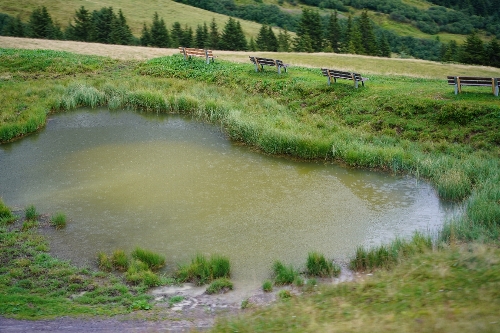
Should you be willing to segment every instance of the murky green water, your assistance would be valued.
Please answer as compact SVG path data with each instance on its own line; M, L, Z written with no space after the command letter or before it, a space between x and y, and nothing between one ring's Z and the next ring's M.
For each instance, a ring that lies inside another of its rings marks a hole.
M233 266L233 278L237 283L258 286L267 278L273 261L277 259L297 265L304 264L308 251L315 250L338 259L344 259L352 255L358 244L370 245L386 241L397 235L408 236L415 230L437 230L452 209L439 201L429 184L409 178L344 168L318 163L300 162L266 156L229 142L217 127L176 116L145 116L130 112L118 112L81 110L52 117L44 131L17 142L0 146L0 195L7 205L21 209L33 203L40 212L53 213L63 210L70 220L66 229L47 233L53 250L59 256L81 264L94 263L98 251L111 252L118 248L129 251L138 245L166 255L170 267L187 262L198 252L209 254L216 253L229 256Z

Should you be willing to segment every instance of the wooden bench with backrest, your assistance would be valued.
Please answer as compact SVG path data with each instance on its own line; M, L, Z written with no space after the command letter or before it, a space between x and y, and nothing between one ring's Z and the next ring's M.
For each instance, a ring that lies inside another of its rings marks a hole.
M278 71L278 74L281 74L281 68L285 68L284 69L286 73L288 65L283 63L281 60L264 58L249 56L250 60L255 66L255 69L257 73L259 70L263 70L263 65L269 66L273 66L277 67Z
M211 59L213 62L214 60L213 50L191 48L179 47L180 53L184 55L184 59L186 60L192 56L201 57L206 59L206 63L209 64Z
M455 94L462 93L462 86L480 86L491 87L494 95L499 96L500 78L475 77L455 76L448 76L448 85L455 85Z
M338 71L340 70L322 68L322 74L327 77L328 81L328 86L329 84L330 86L332 78L333 79L335 83L337 79L343 79L350 80L354 81L354 87L358 89L358 83L361 82L362 86L364 86L364 82L369 79L361 76L360 74L352 72Z

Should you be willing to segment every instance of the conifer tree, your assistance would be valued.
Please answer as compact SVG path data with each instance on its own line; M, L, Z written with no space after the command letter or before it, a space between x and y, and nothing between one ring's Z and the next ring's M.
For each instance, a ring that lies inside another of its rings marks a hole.
M160 19L157 12L154 13L152 25L150 30L151 38L151 46L166 48L170 46L170 37L163 18Z
M290 52L291 50L291 38L286 29L283 30L285 31L280 30L278 36L278 51L281 52Z
M355 25L352 30L348 48L348 53L355 54L366 54L366 50L364 48L361 32L360 31L358 25Z
M329 18L328 30L326 35L331 48L332 48L333 52L337 53L339 52L340 44L341 33L339 24L338 19L338 14L336 10L335 10L334 14L331 14Z
M257 38L256 43L257 49L263 51L277 52L278 50L278 40L275 35L271 27L266 25L262 25Z
M95 10L92 13L92 28L90 36L90 40L94 42L105 43L110 43L110 35L111 33L113 20L115 20L116 16L113 11L113 7L102 7L99 11Z
M366 10L364 10L361 15L360 19L358 21L358 28L360 33L363 46L362 50L360 54L374 55L378 55L378 49L376 39L374 34L373 29Z
M379 38L378 43L379 55L382 57L386 57L390 58L391 56L391 50L390 45L385 34L382 33Z
M25 25L21 20L19 15L15 18L7 18L8 22L5 25L2 31L0 31L3 35L15 37L26 37L26 31L27 29Z
M211 22L210 27L208 41L208 47L211 49L218 49L219 47L220 40L220 36L217 24L214 17Z
M130 27L128 25L121 9L119 9L118 16L114 16L111 25L111 29L109 38L109 42L112 44L123 45L127 45L131 44L133 37Z
M184 47L193 47L193 31L191 27L188 27L186 24L184 31L183 29L181 44L184 45L186 46Z
M267 51L267 27L266 25L262 25L257 36L257 38L255 42L258 50L263 51Z
M456 41L455 40L451 40L445 47L445 51L443 56L442 61L447 62L453 62L458 61L458 45Z
M467 64L478 64L482 65L485 61L485 49L482 40L478 37L475 31L469 35L466 40L462 49L460 61Z
M181 45L181 42L183 42L183 31L180 23L176 21L176 22L173 23L172 28L170 33L171 41L170 45L172 48L176 48L180 46L185 47L190 47L186 45Z
M203 28L202 26L198 24L196 30L194 40L194 46L199 49L204 49L205 47L205 43L206 37L204 34Z
M487 65L500 68L500 44L496 38L493 38L487 46L487 56L488 58L486 63Z
M353 30L353 26L352 17L353 16L349 15L346 23L346 27L343 35L342 44L341 42L343 52L352 53L348 51L351 45L351 41Z
M225 50L247 50L247 45L246 40L244 35L239 21L235 21L231 16L225 26L220 39L220 49Z
M69 26L72 27L71 32L71 39L73 40L82 41L86 42L90 40L90 33L92 29L92 24L90 11L86 10L84 6L81 6L80 9L75 12L74 20L75 24Z
M142 33L141 31L140 44L143 46L148 46L152 45L152 40L150 31L147 26L145 22L143 25Z
M322 51L323 43L323 29L319 12L304 8L302 14L297 31L297 37L295 42L296 48L302 48L302 46L307 45L309 41L302 41L299 39L303 39L307 36L310 41L313 53L316 52Z
M57 38L61 33L60 28L58 32L58 27L53 23L52 19L45 6L37 8L31 13L28 24L29 33L29 37L36 38L48 39Z
M251 51L257 51L257 46L253 38L254 37L251 37L249 43L248 50Z

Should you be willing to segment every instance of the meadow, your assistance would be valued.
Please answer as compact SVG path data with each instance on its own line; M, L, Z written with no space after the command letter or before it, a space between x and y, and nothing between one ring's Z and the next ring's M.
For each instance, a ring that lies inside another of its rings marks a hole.
M452 331L456 329L494 331L495 314L500 310L498 291L498 246L500 219L500 135L500 100L486 88L466 87L462 95L454 95L453 87L447 85L444 75L470 74L499 77L498 69L417 61L405 61L364 57L327 57L322 54L273 54L292 65L287 73L279 75L271 67L257 74L245 53L224 54L209 66L200 59L185 60L179 55L142 60L120 60L107 57L82 55L60 51L0 49L0 141L5 142L19 139L43 127L50 114L70 111L82 106L132 110L144 112L188 114L199 120L219 124L230 138L268 154L340 163L350 167L373 169L430 180L442 199L464 202L464 215L449 223L429 247L416 236L414 245L391 246L391 262L379 260L380 264L354 269L367 270L378 269L378 276L364 282L314 288L303 297L292 296L270 309L249 310L248 317L221 322L214 330L220 332L239 331L246 332L362 331L368 324L376 330L421 331ZM343 59L342 69L359 71L369 78L364 88L354 89L352 82L344 81L328 86L318 67L334 67L337 59ZM5 264L2 277L19 272L19 253L3 257ZM0 249L5 253L14 244L6 226L2 226ZM3 307L0 314L10 316L29 316L24 312ZM30 294L20 285L21 290L9 288L9 304L15 304L16 292ZM376 256L365 249L353 255L353 260L363 262L363 257ZM27 297L18 297L19 307L26 310ZM120 311L125 311L135 301L129 297ZM114 303L109 301L101 312L110 313ZM384 259L388 251L372 249ZM231 62L225 59L240 58L240 62ZM408 255L404 254L405 249L415 249ZM29 314L39 318L45 314ZM341 323L333 327L332 320ZM129 295L124 289L120 294Z

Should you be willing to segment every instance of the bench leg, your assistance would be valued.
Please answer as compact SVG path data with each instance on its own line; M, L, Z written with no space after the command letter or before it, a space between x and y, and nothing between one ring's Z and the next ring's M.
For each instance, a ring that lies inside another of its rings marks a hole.
M331 84L331 80L330 77L327 77L328 82L328 86L332 85Z
M459 91L458 86L458 84L455 84L454 89L455 87L455 95L459 94L458 93L458 89Z
M495 88L495 90L494 95L498 97L499 95L499 87L498 84Z
M277 65L278 69L278 74L281 74L280 68L282 67L278 66Z
M358 81L354 80L354 85L357 90L358 87Z
M255 64L255 71L258 72L259 72L258 65L259 64Z

